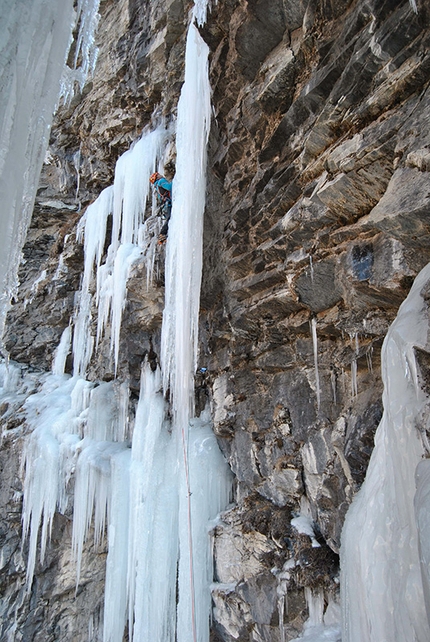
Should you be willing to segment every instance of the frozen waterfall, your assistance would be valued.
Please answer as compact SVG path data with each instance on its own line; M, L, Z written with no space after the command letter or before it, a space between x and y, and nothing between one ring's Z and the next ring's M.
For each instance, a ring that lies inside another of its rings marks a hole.
M39 550L43 562L55 512L65 513L73 487L73 518L72 545L79 586L84 548L90 536L97 547L108 533L103 640L107 642L122 642L128 620L129 637L136 642L208 642L213 574L210 529L219 512L229 504L232 476L213 435L209 410L194 418L194 375L197 365L198 326L202 257L202 240L206 185L206 150L211 114L207 48L193 22L205 20L206 3L198 3L187 35L185 79L178 107L176 134L177 163L173 191L173 204L166 258L165 308L162 331L162 369L152 370L148 362L142 364L140 393L134 421L129 422L129 381L91 382L86 380L88 365L104 335L108 330L115 373L119 365L121 325L129 277L136 264L145 264L149 285L155 262L159 222L154 209L148 214L151 199L149 177L154 170L163 171L164 152L174 133L163 124L145 130L141 138L117 162L114 181L85 212L78 227L78 238L84 242L84 270L76 309L53 358L52 372L40 377L37 392L30 394L35 380L14 364L1 366L2 395L23 396L26 421L31 430L25 445L22 465L24 478L23 533L28 543L27 589L30 593ZM63 374L68 351L73 350L73 376ZM173 420L165 397L169 388ZM94 9L99 3L92 1L85 4Z
M382 353L384 392L384 414L376 434L374 448L364 484L349 510L343 531L341 551L343 616L343 642L424 642L430 640L430 630L426 612L429 607L429 564L428 541L429 527L428 462L417 425L427 400L418 382L417 366L414 347L426 349L428 337L428 308L422 291L430 279L430 266L426 266L417 277L409 295L400 307L399 312L386 337ZM416 494L416 475L418 488Z

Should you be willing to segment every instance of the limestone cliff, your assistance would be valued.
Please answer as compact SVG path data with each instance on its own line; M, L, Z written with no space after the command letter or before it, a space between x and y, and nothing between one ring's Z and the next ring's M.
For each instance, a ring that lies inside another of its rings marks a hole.
M345 512L363 480L381 413L380 349L387 330L418 271L430 260L429 224L430 118L430 11L422 0L415 15L407 0L219 0L201 33L209 46L214 115L210 135L200 338L200 371L196 377L198 406L210 398L217 438L236 478L235 506L224 514L215 532L214 640L280 640L280 616L284 618L286 640L297 636L307 616L304 588L323 589L327 596L336 594L340 537ZM20 271L20 292L9 315L6 345L12 359L35 371L49 371L53 352L71 316L82 269L82 247L76 243L76 225L85 207L112 181L115 162L154 117L173 122L183 74L185 33L190 5L182 0L105 0L100 4L99 57L93 78L69 106L61 106L56 117ZM20 452L25 431L18 407L3 404L2 494L3 520L1 525L3 618L2 640L88 640L99 639L98 617L102 606L104 550L86 550L83 582L76 596L70 554L70 515L58 515L45 564L38 567L31 596L23 592L25 550L20 552ZM119 377L129 376L136 392L142 357L158 358L163 291L163 252L159 252L160 277L147 293L143 266L137 266L130 281L123 325ZM92 379L111 380L114 374L107 340L90 366ZM319 547L290 523L293 517L309 509ZM283 567L293 554L297 565L287 573ZM288 609L279 609L279 601L288 589ZM173 176L175 157L173 148L167 169Z

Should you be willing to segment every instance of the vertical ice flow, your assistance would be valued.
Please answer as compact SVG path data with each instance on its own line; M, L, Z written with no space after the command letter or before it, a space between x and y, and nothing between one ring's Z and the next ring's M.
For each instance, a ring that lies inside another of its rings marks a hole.
M179 528L179 594L177 632L178 642L202 641L207 638L209 612L205 603L201 599L201 585L206 585L205 596L209 590L209 583L204 575L207 568L207 557L202 549L196 557L197 546L194 540L199 535L193 527L193 519L198 519L192 508L189 451L189 426L194 406L194 375L197 363L198 322L202 265L203 212L205 207L207 144L211 115L208 73L208 50L195 25L191 22L187 35L185 65L185 79L179 102L176 140L177 152L176 174L173 183L173 203L166 257L165 307L163 317L161 358L164 390L170 389L174 430L177 434L178 458L180 465ZM202 620L207 625L201 630Z
M383 344L382 365L384 413L375 437L375 447L371 457L365 482L348 512L343 530L341 550L343 613L343 642L380 642L384 640L413 640L423 642L430 638L430 631L425 611L418 548L418 537L414 514L415 470L425 452L415 423L425 403L425 396L418 383L414 347L425 347L428 334L428 311L421 292L430 275L430 265L419 273L407 298L401 306ZM417 510L419 525L421 516L419 500Z
M79 584L86 539L92 532L96 546L100 544L107 528L108 546L105 597L104 642L121 642L128 614L130 639L136 642L175 642L208 642L211 603L210 586L213 574L209 524L228 503L232 478L212 431L208 411L194 420L194 375L197 363L197 334L202 266L202 237L205 194L206 148L210 123L210 92L208 80L208 49L193 23L187 34L185 81L179 102L176 140L177 156L173 208L166 259L166 301L162 332L162 359L165 389L170 386L173 421L168 420L160 370L153 372L148 364L143 367L141 387L130 451L128 428L128 382L89 383L84 377L95 346L109 324L115 369L119 358L119 340L127 283L132 267L138 259L147 262L149 284L154 264L158 223L154 215L144 220L149 196L149 175L156 169L162 169L162 151L171 133L162 125L153 131L146 130L139 141L116 163L115 180L86 211L78 228L78 239L84 240L84 272L73 325L74 376L63 375L70 339L70 329L65 330L53 363L53 373L46 376L41 390L27 399L26 418L33 430L25 450L24 533L29 535L30 547L27 586L30 590L35 565L38 530L41 524L41 549L43 557L55 510L65 510L70 480L74 476L74 504L72 542ZM199 23L204 20L206 2L198 2L193 15ZM97 335L92 337L92 318L97 313ZM110 240L105 237L110 217L113 225Z
M357 380L357 361L359 354L359 340L358 333L354 332L352 336L355 345L354 354L353 358L351 362L351 396L356 397L358 393Z
M71 33L73 10L72 0L56 3L40 0L8 2L0 13L0 84L2 89L0 95L0 201L2 205L2 215L0 219L0 236L2 240L0 252L0 339L3 334L4 323L10 299L16 287L18 267L28 225L30 221L39 176L49 137L50 126L60 87L60 78L64 65Z
M65 371L65 368L67 357L70 351L71 337L71 329L69 324L63 332L58 346L54 353L54 357L52 365L52 371L54 375L63 375Z
M108 323L111 323L111 346L114 352L115 370L118 364L121 319L125 303L126 285L132 266L144 255L149 271L153 268L156 243L154 232L157 228L154 215L145 221L145 212L150 196L149 176L155 169L160 159L169 134L162 122L155 130L146 129L134 146L119 158L116 165L114 184L103 191L95 202L88 207L78 226L78 240L84 239L84 269L79 304L74 323L73 350L74 358L74 373L84 377L95 346L99 342ZM90 285L95 277L97 284L96 304L98 311L96 338L91 334L92 316L94 308ZM111 238L106 240L107 224L111 216L113 220ZM105 250L108 241L110 246Z
M98 49L95 45L95 35L99 19L98 9L99 9L100 0L78 0L76 16L76 26L78 26L78 32L73 63L72 67L65 65L62 73L61 82L60 97L65 104L69 105L75 93L75 85L78 85L80 91L82 91L88 76L92 74L94 70L98 54Z
M178 550L177 532L178 510L176 439L169 429L166 413L166 405L162 392L160 371L152 372L147 363L142 370L141 387L132 446L130 480L130 536L128 548L128 565L125 569L128 582L130 637L135 642L145 642L151 640L162 642L174 642L176 621L176 581ZM114 596L117 586L108 584L107 588L111 588Z
M318 363L318 353L317 330L317 324L316 319L314 316L311 320L311 328L313 347L314 361L315 375L315 379L317 402L317 406L318 412L320 409L320 399L321 395L319 374Z
M210 124L210 88L208 80L208 48L192 23L189 28L186 47L185 80L178 106L178 117L176 143L177 147L177 158L176 171L173 183L173 204L166 255L166 288L162 335L162 361L164 390L170 388L175 422L180 427L187 426L193 404L194 378L197 362L198 320L202 266L202 243L203 219L206 191L206 148Z

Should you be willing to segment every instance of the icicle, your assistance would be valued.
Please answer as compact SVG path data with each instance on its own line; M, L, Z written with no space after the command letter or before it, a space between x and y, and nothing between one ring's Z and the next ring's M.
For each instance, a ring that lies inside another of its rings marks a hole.
M143 224L146 204L151 195L149 177L155 170L157 166L157 160L161 157L163 148L170 134L162 122L155 130L146 129L140 138L131 149L126 152L118 159L115 170L114 191L114 212L112 236L112 243L115 254L120 244L137 244L139 237L139 230Z
M118 364L119 354L120 335L122 315L126 300L126 287L131 268L142 255L142 249L130 243L119 247L115 259L112 280L112 285L113 293L111 305L112 315L111 340L111 348L113 348L115 369L116 374Z
M71 330L70 325L65 328L62 334L59 346L57 348L54 353L54 357L52 366L52 370L53 374L58 375L63 375L65 370L65 366L67 357L70 352L71 336Z
M225 509L229 502L232 482L232 475L220 451L211 425L209 408L199 418L192 420L189 437L189 460L191 499L191 526L192 530L196 628L197 640L201 642L209 642L209 626L211 606L211 596L209 588L213 578L213 559L208 532L210 522L215 519L219 512ZM184 635L189 628L192 601L187 589L191 590L189 579L190 567L186 560L180 558L179 565L178 641ZM180 527L186 524L184 513L180 514ZM185 498L185 487L181 496Z
M159 370L153 373L147 363L142 372L140 394L133 437L132 449L130 495L130 534L128 568L129 614L131 638L134 642L145 642L150 639L156 642L175 642L176 579L178 548L177 532L178 512L176 438L170 431L165 418L166 406L161 390L161 378ZM114 641L122 642L122 637Z
M309 254L310 273L311 277L311 283L314 284L314 269L312 255Z
M359 342L358 333L354 332L352 336L355 342L355 351L354 356L351 362L351 393L352 397L356 397L358 393L357 380L357 360L359 353Z
M417 15L418 11L416 3L416 0L409 0L411 8Z
M290 570L296 566L296 562L293 557L284 563L281 571L273 571L277 579L277 604L279 619L280 642L286 642L285 618L288 614L288 585L291 575Z
M291 525L300 533L308 535L312 543L312 547L320 547L320 545L316 539L314 530L313 526L313 522L311 514L311 510L309 502L305 496L302 496L300 503L300 513L295 517L291 521Z
M68 457L80 437L73 435L71 429L74 423L70 421L71 393L76 381L67 377L47 375L41 391L28 397L24 407L27 422L33 431L25 444L22 467L25 472L24 487L23 522L23 538L29 537L29 549L27 567L27 591L31 586L36 558L36 549L39 526L42 526L40 541L41 551L40 556L42 562L52 525L52 521L57 505L65 506L66 486L70 474L72 454Z
M130 449L119 453L111 458L111 503L108 530L108 552L106 564L106 576L104 610L105 614L103 642L122 642L124 633L127 609L127 561L128 551L127 544L129 536L129 501L130 479Z
M98 49L95 45L95 35L99 19L98 13L100 0L78 0L78 3L75 26L79 25L78 35L75 50L73 68L66 66L63 71L61 81L60 98L68 107L75 93L75 83L82 90L89 76L93 73L98 55Z
M309 588L305 588L305 595L308 608L309 615L308 624L309 627L315 627L320 625L323 623L324 603L324 598L323 593L321 590L314 592Z
M195 19L197 23L200 27L206 23L208 6L210 6L210 0L195 0L193 10L193 20Z
M333 401L334 405L337 405L337 394L336 389L337 379L336 374L334 370L331 370L330 378L331 382L332 391L333 397Z
M136 642L145 642L150 639L156 642L175 642L176 593L178 545L177 534L178 530L177 485L175 449L170 436L164 431L154 453L154 464L161 466L151 469L156 473L152 480L154 486L146 497L146 501L137 515L133 537L134 547L138 552L135 558L136 568L134 587L134 624L132 640ZM164 447L164 454L160 451Z
M74 361L74 373L84 376L93 351L94 339L91 334L91 324L92 318L91 314L92 298L90 288L95 266L99 266L101 261L105 243L107 220L112 211L113 205L113 188L109 187L102 192L96 201L88 207L78 226L77 233L78 241L85 237L84 244L84 272L80 294L79 306L74 325L73 347Z
M152 278L157 242L154 232L159 224L154 215L144 223L144 214L150 194L149 176L154 171L170 132L162 123L153 131L147 128L134 146L119 158L116 166L114 185L105 189L94 203L90 205L79 223L77 236L78 240L84 239L85 260L79 310L76 316L73 345L74 361L74 372L84 376L95 345L99 344L109 320L112 324L111 345L115 360L115 371L118 364L120 331L122 312L125 304L126 284L132 265L142 257L148 267L147 282ZM91 334L91 311L93 302L90 290L95 269L97 282L96 301L98 316L96 339ZM102 260L105 247L107 222L109 215L113 216L112 236L104 265Z
M356 397L358 393L357 382L357 362L355 358L354 357L351 363L351 395L352 397Z
M211 114L210 105L210 88L207 75L208 48L194 25L189 26L186 49L186 71L185 80L178 106L177 145L177 158L176 173L173 182L173 203L166 254L166 298L163 318L162 343L163 387L171 390L175 423L182 427L188 425L188 418L192 412L194 392L194 375L197 364L197 339L202 263L202 237L206 187L206 147L209 131Z
M76 183L75 200L78 201L80 185L80 170L81 158L81 154L80 150L78 150L74 153L73 158L73 162L76 173Z
M23 538L29 537L29 552L27 570L27 589L30 589L35 565L38 531L41 524L40 544L42 562L51 527L53 516L56 510L64 511L67 505L67 486L76 465L73 534L73 546L77 561L77 581L78 583L83 545L88 534L93 513L95 526L95 542L100 543L103 532L111 494L110 475L110 458L122 451L126 445L113 442L124 435L125 428L124 423L128 401L128 387L126 383L120 385L115 382L105 382L96 387L91 383L77 377L71 378L62 374L68 340L66 328L55 363L54 374L45 376L40 392L29 396L24 406L27 423L33 430L24 448L23 468L24 472Z
M68 270L67 266L64 263L64 253L62 252L59 257L59 259L57 267L53 277L52 276L52 281L56 281L60 280L63 276L63 275L67 274ZM67 241L67 234L64 239L64 245Z
M421 642L430 640L430 631L425 611L413 503L415 491L414 472L424 453L423 446L415 423L426 401L426 396L417 384L414 347L425 347L428 334L428 310L421 291L430 278L430 265L419 273L407 298L401 306L384 342L382 352L382 365L384 414L375 436L375 444L364 483L347 514L342 536L341 554L343 614L343 642L379 642L383 640L414 640Z
M319 374L318 365L318 355L317 332L316 319L314 316L311 320L311 328L313 347L314 358L315 378L316 386L317 406L318 412L320 409L320 395L321 397L320 386Z
M202 245L203 215L205 206L207 145L211 115L208 73L208 49L195 26L191 23L187 35L185 69L185 80L178 105L177 146L176 174L173 183L173 203L166 254L166 274L165 307L163 317L161 357L164 389L171 389L174 431L180 436L178 456L181 463L180 484L179 529L180 554L179 561L179 595L177 629L177 642L205 642L208 638L209 611L205 596L210 592L206 574L207 554L203 548L197 555L193 540L197 535L193 529L189 462L188 457L188 435L190 418L193 414L194 398L194 375L197 364L197 340L202 262ZM197 8L202 19L201 7Z
M369 373L373 374L373 365L372 361L373 351L373 346L371 345L367 351L366 353L366 357L367 365Z
M315 590L305 587L305 596L307 604L309 616L304 626L303 635L290 641L293 642L341 642L341 635L338 609L334 603L330 602L324 614L324 608L325 600L323 590Z
M84 543L89 535L92 519L94 519L94 542L96 546L100 545L103 537L110 507L110 501L112 492L111 471L111 459L124 449L124 444L105 442L98 442L87 437L78 444L78 455L75 474L74 507L73 517L72 546L77 566L76 581L76 587L80 581L82 557Z

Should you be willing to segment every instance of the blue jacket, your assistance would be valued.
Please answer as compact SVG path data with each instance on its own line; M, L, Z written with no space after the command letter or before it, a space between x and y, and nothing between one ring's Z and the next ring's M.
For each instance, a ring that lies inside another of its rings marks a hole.
M163 201L167 199L171 200L172 183L162 176L161 178L154 182L154 187L156 191L157 196L160 196L161 200ZM168 194L165 193L168 192Z

